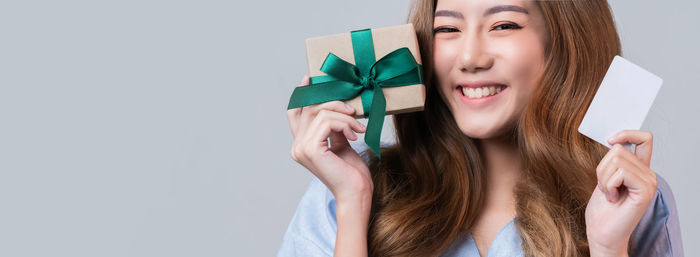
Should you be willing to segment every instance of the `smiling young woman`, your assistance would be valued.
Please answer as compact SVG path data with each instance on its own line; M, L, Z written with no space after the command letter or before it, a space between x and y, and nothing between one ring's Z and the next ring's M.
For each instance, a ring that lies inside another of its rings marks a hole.
M353 110L345 108L342 102L333 102L287 111L295 140L291 156L317 177L304 196L285 236L279 256L420 256L683 256L674 200L668 185L649 168L652 142L651 133L644 131L623 131L609 141L616 146L610 149L578 133L577 129L613 57L621 54L621 46L607 1L417 0L410 16L420 41L427 92L425 111L394 116L397 143L383 148L381 162L373 156L360 157L347 140L357 140L355 133L364 133L364 127L351 117ZM637 145L634 153L620 147L625 142Z

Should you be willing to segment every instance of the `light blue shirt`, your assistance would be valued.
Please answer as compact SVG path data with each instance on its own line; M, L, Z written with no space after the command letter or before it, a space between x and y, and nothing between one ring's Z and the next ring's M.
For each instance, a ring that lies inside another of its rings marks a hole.
M284 236L282 244L278 252L278 257L297 256L333 256L337 227L335 198L325 185L314 177L301 200ZM679 222L674 198L669 186L664 179L657 175L658 183L657 191L652 202L632 234L635 248L632 252L632 257L683 257L683 252ZM487 257L523 256L519 231L512 220L498 231L487 252ZM445 257L461 256L470 257L480 257L473 238L468 234L456 240L446 252L441 254ZM363 150L361 145L353 144L353 148L359 151Z

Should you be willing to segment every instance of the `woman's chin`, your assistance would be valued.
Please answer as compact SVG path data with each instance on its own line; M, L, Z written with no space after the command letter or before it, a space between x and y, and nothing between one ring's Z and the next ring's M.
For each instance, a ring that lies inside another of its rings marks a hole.
M489 139L499 137L505 134L506 129L504 124L497 126L490 124L489 125L485 124L481 126L474 123L464 124L465 125L458 124L461 131L467 136L474 139Z
M473 127L468 128L464 128L460 127L460 130L467 136L474 139L486 139L491 138L496 134L493 129L485 129L471 128Z

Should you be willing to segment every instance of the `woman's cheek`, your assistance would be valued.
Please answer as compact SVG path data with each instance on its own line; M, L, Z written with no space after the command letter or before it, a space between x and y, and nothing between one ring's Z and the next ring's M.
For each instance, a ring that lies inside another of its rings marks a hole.
M445 77L449 72L454 56L451 52L453 51L448 43L442 42L438 40L434 44L434 61L436 73L441 77Z
M440 89L443 96L449 93L444 91L451 91L450 81L448 81L450 72L452 70L454 63L454 54L453 50L449 44L444 42L436 41L434 44L433 59L435 72L438 79Z
M503 57L510 63L511 69L511 81L517 81L524 87L526 87L526 91L530 91L534 90L536 80L543 70L543 66L544 59L542 47L533 35L525 35L521 37L514 37L507 41L501 46Z

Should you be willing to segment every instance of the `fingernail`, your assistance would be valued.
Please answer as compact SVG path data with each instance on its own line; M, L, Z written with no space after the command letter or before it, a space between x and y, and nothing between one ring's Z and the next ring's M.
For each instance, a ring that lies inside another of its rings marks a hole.
M347 104L345 104L345 108L348 110L354 110L354 109L351 105Z
M615 136L608 138L607 141L610 145L611 142L614 142Z

